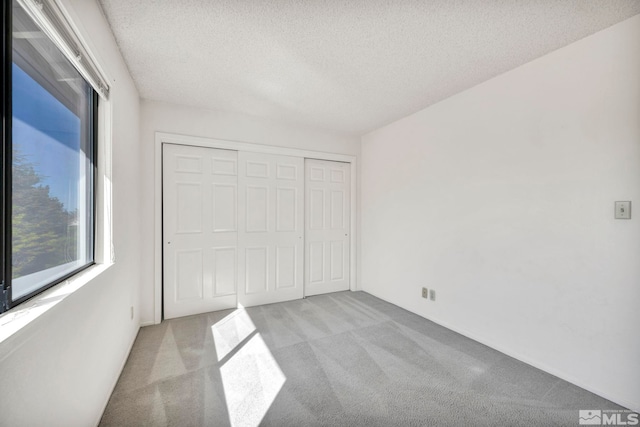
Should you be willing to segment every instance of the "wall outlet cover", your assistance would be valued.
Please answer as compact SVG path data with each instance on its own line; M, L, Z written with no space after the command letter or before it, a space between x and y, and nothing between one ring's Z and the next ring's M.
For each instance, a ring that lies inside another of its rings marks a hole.
M423 287L422 290L422 296L423 298L427 298L428 300L428 289Z
M437 300L436 299L436 294L435 289L434 291L433 289L429 291L429 299L433 301Z

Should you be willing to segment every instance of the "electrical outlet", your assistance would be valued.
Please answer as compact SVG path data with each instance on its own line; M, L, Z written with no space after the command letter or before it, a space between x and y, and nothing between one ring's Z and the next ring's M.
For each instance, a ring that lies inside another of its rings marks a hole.
M132 305L130 308L130 314L132 321L134 318L134 308Z
M428 299L428 289L423 287L422 290L422 297L426 299Z
M436 294L435 290L431 289L429 292L429 299L433 301L437 300L436 299Z

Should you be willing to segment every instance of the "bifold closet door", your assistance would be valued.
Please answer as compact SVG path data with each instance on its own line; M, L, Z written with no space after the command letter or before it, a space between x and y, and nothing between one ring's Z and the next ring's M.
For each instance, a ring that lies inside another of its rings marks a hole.
M303 158L247 152L239 152L239 181L239 274L238 299L240 306L251 306L303 298L304 249L303 245L304 225L304 162Z
M234 151L180 145L164 144L163 151L163 252L164 319L236 307L237 269L237 187L238 153Z
M350 163L305 159L305 170L305 292L305 296L348 290L350 286L350 240L349 236L350 218Z

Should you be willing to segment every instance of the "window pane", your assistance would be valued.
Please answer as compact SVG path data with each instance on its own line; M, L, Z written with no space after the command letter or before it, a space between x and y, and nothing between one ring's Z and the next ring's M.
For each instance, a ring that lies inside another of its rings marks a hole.
M13 157L12 180L12 295L13 301L33 292L93 261L93 126L93 90L57 48L14 1L13 6L13 96L12 143Z

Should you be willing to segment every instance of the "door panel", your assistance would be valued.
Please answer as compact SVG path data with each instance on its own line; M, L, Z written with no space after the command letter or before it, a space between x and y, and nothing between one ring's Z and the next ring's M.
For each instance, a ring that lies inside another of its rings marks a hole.
M237 231L237 208L236 210L237 202L236 198L237 192L237 185L233 184L213 184L213 214L212 218L213 224L213 233L226 232L233 232Z
M296 250L295 246L278 246L276 249L276 287L279 289L295 287L296 283Z
M200 184L179 182L175 184L177 200L177 233L202 233L202 188Z
M276 231L295 232L297 227L296 220L296 209L298 204L297 191L295 188L278 188L277 191L276 204L277 208L276 213Z
M163 259L164 315L165 319L236 307L237 267L237 152L199 147L165 144L163 150Z
M268 214L268 194L269 190L267 187L243 186L243 189L246 193L246 232L267 232Z
M344 242L340 241L335 241L330 243L330 257L329 255L330 263L330 278L332 281L339 280L343 280L345 277L344 258L345 246Z
M277 178L280 179L293 180L297 180L299 171L295 165L277 164Z
M176 258L175 263L177 284L176 288L177 292L176 301L182 301L194 299L201 299L203 295L203 264L202 259L203 251L199 249L193 250L176 251Z
M308 261L307 270L309 277L308 283L313 284L324 282L324 242L320 241L316 241L314 242L309 242L308 246L308 252L307 257Z
M343 230L344 228L346 218L345 217L346 212L345 207L345 195L343 190L335 191L331 190L330 193L331 196L329 209L330 211L330 225L331 229L336 230Z
M239 278L238 301L244 307L303 298L303 221L304 201L302 197L304 189L304 163L302 158L246 152L239 152L238 178L239 198L239 246L246 249L239 252Z
M268 257L268 247L254 247L252 248L246 248L245 269L246 273L245 280L245 285L244 289L246 294L259 294L267 291L268 277L267 273Z
M213 248L214 260L213 259L214 273L214 296L220 296L235 295L236 292L235 285L237 281L236 265L237 251L235 247L221 247L217 248Z
M214 153L212 157L213 174L218 175L224 175L237 176L237 159L218 157L217 158Z
M346 163L306 159L305 164L305 242L306 246L305 257L305 296L345 290L349 290L349 256L350 190L350 164Z

